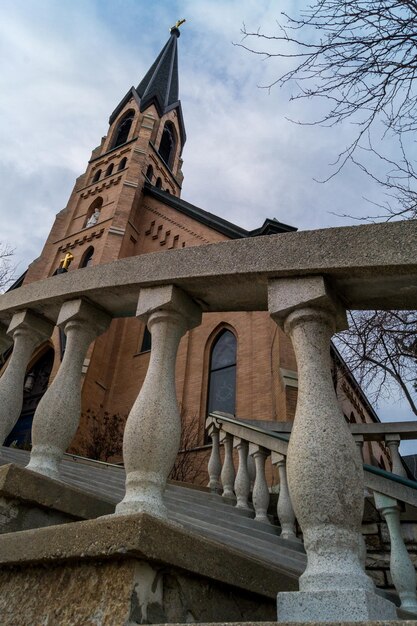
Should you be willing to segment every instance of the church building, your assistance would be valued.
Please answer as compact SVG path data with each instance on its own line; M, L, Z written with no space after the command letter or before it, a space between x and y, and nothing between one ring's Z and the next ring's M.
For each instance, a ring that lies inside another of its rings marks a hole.
M30 266L23 280L23 285L65 272L88 272L90 267L127 257L243 238L284 234L297 229L272 218L250 231L189 203L181 198L183 160L181 156L187 138L179 95L178 52L179 27L174 25L167 42L140 83L129 89L110 116L108 133L93 150L84 173L78 177L66 207L58 213L40 256ZM233 414L238 418L274 422L291 421L294 416L297 397L297 367L290 339L279 329L266 312L204 313L202 324L185 335L180 344L176 369L177 395L185 425L192 425L195 455L206 454L208 441L205 434L205 418L210 411L218 410ZM123 425L145 378L151 348L150 333L139 320L118 318L112 321L108 330L91 345L83 367L82 416L79 430L70 449L74 453L90 456L95 437L117 437L117 432L108 428L109 420ZM21 418L7 441L27 441L36 404L57 371L65 349L65 335L56 328L51 339L36 351L27 371L24 405ZM334 382L346 419L351 422L375 422L379 419L334 348ZM386 466L387 453L382 443L365 444L364 459ZM111 454L97 453L102 460L121 461L116 442Z

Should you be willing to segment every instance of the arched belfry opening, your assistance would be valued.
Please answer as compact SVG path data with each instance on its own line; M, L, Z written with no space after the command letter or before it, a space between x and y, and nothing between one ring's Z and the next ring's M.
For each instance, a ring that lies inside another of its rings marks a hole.
M177 141L176 138L176 132L174 126L171 122L166 122L163 131L159 148L159 153L161 157L171 170L174 162Z
M110 146L110 150L125 143L128 139L130 131L133 121L135 114L134 110L128 110L119 122L114 132L113 139Z
M217 336L214 341L211 348L209 364L208 389L207 412L220 411L235 415L236 395L236 373L237 341L234 333L227 329L222 329Z
M31 443L31 434L33 418L38 404L47 389L53 365L55 353L53 348L47 345L42 353L29 368L26 375L24 383L24 390L22 410L19 418L16 424L4 443L5 446L13 445L17 447L24 448L28 447Z
M85 252L82 257L79 266L79 268L83 268L88 267L93 264L94 251L94 247L90 246Z

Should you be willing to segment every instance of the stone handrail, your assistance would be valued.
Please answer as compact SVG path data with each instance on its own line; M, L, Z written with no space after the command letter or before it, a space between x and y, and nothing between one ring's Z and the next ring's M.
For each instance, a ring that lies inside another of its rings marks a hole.
M281 526L281 538L295 540L295 517L290 497L286 475L286 458L291 430L289 423L284 426L286 433L278 432L281 428L279 424L275 425L276 430L267 430L259 426L220 412L213 412L207 417L206 427L213 440L212 457L218 459L217 463L209 462L210 486L216 485L215 492L222 493L223 475L219 446L219 442L228 437L231 446L246 449L246 455L239 455L239 464L237 476L248 474L248 455L255 456L261 450L264 459L271 454L271 463L279 468L280 486L277 508L277 516ZM392 579L401 601L401 609L412 615L417 616L416 573L401 534L399 501L417 507L417 483L402 476L364 463L364 486L373 492L376 507L385 518L391 541L391 551L390 568ZM269 496L263 463L256 466L256 481L264 487L261 497L257 496L254 485L252 501L255 512L255 520L268 522L266 514L269 504ZM240 481L236 478L235 489L237 501L236 506L250 511L249 500L250 492L248 486L242 494ZM234 465L230 450L225 448L225 460L230 468ZM223 496L232 501L234 495L228 484L227 497L223 490ZM389 425L384 424L388 433L395 424ZM234 473L229 469L229 475Z
M399 453L399 445L402 440L417 440L417 421L408 421L406 422L362 423L349 423L348 425L362 455L363 442L368 441L384 441L386 445L390 450L392 462L392 473L407 478L408 476L406 469ZM259 426L269 432L285 434L290 434L292 429L293 422L284 422L260 421ZM244 423L253 425L257 425L254 420L240 420Z
M152 350L147 375L125 426L123 453L126 475L126 494L115 513L145 512L158 517L167 517L164 492L168 476L179 447L180 421L175 390L175 360L181 335L200 323L203 311L268 311L273 319L291 337L298 364L298 399L294 425L286 454L286 468L282 465L285 443L277 437L271 452L281 474L287 473L292 505L303 533L308 565L300 580L301 595L281 593L277 601L282 621L293 621L300 612L300 601L314 622L324 617L317 607L325 605L332 619L340 622L354 614L360 618L389 619L396 615L391 604L376 597L373 584L363 571L360 560L360 534L363 493L363 470L360 456L336 399L331 376L330 343L333 333L346 327L346 309L417 309L417 222L411 221L256 237L128 258L31 283L0 296L0 344L8 343L2 329L15 341L14 350L0 383L0 424L4 435L18 419L27 364L34 347L47 338L56 323L67 334L67 346L59 371L37 407L32 428L33 448L29 468L57 479L61 459L78 426L80 414L80 384L84 357L91 342L105 331L113 317L137 316L147 324L152 336ZM257 470L253 490L258 518L265 521L267 489L263 470L268 452L257 433L258 441L247 444ZM227 497L233 497L232 435L222 428L227 458L223 474ZM238 500L241 507L254 470L250 463L246 471L238 472ZM235 445L243 458L246 454L245 438ZM219 460L213 457L211 465L215 467Z
M286 456L291 433L277 431L272 431L255 425L244 420L237 419L230 415L219 412L212 412L206 420L206 428L210 430L213 424L217 430L262 447L272 452ZM365 487L374 491L380 492L391 497L395 497L400 501L417 507L417 482L410 480L406 477L382 469L368 464L363 464Z

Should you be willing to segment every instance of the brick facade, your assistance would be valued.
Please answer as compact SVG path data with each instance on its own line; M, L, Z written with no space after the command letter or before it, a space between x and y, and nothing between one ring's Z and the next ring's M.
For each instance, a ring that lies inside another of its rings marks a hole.
M100 145L93 151L85 173L78 178L67 205L57 216L40 257L31 264L25 279L25 284L51 276L68 251L74 256L68 271L89 271L80 267L87 252L93 247L92 265L108 263L120 258L203 244L225 241L230 237L220 229L171 206L167 194L165 201L152 196L144 187L149 166L153 169L152 184L160 179L161 189L178 198L182 189L181 130L178 110L174 108L161 117L153 104L142 113L133 93L119 109ZM181 341L177 362L177 394L185 419L197 424L199 446L204 445L204 421L206 416L209 360L211 347L220 330L226 328L235 334L237 343L236 415L242 418L284 421L294 419L297 393L296 362L290 341L265 312L204 313L202 325L187 334ZM85 453L90 425L85 416L86 412L118 414L125 419L142 385L149 360L149 352L140 352L145 326L135 318L113 320L109 330L91 346L86 360L83 384L83 419L71 449L81 454ZM346 378L338 387L345 414L370 422L374 419L362 402L360 394ZM166 121L172 124L177 141L171 168L162 160L158 150ZM126 143L113 148L113 143L119 124L131 111L135 114ZM51 378L56 374L61 357L59 332L55 332L52 339L55 350L55 360ZM96 206L101 210L97 224L86 228L86 223Z

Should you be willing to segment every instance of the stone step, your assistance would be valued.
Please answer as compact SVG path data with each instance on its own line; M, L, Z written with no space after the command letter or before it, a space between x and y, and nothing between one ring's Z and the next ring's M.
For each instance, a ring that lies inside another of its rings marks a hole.
M257 539L253 539L249 542L247 537L243 537L241 533L230 531L226 535L216 526L189 518L181 515L176 515L171 518L177 521L181 521L184 526L194 529L206 537L215 539L226 545L245 552L245 553L269 562L275 566L279 566L296 574L299 575L304 571L306 564L306 556L281 546L272 546L268 543Z
M280 566L298 574L304 570L306 557L301 543L284 540L279 537L280 528L264 522L256 522L251 515L238 509L231 503L224 500L219 496L208 491L191 488L177 484L168 484L166 492L166 500L171 518L185 527L198 531L201 535L215 539L227 545L263 560ZM62 481L116 504L123 498L125 490L125 473L123 468L108 466L71 458L67 456L62 463ZM12 462L25 467L29 460L29 452L13 449L1 448L0 464Z
M272 527L272 532L265 532L255 520L243 520L250 523L243 525L241 518L228 517L227 515L220 515L216 512L214 513L200 507L201 510L197 512L197 506L191 508L178 502L173 501L169 509L173 513L187 516L192 519L200 520L221 527L226 534L229 529L247 536L247 538L252 537L256 537L275 544L279 538L280 529L277 527Z

